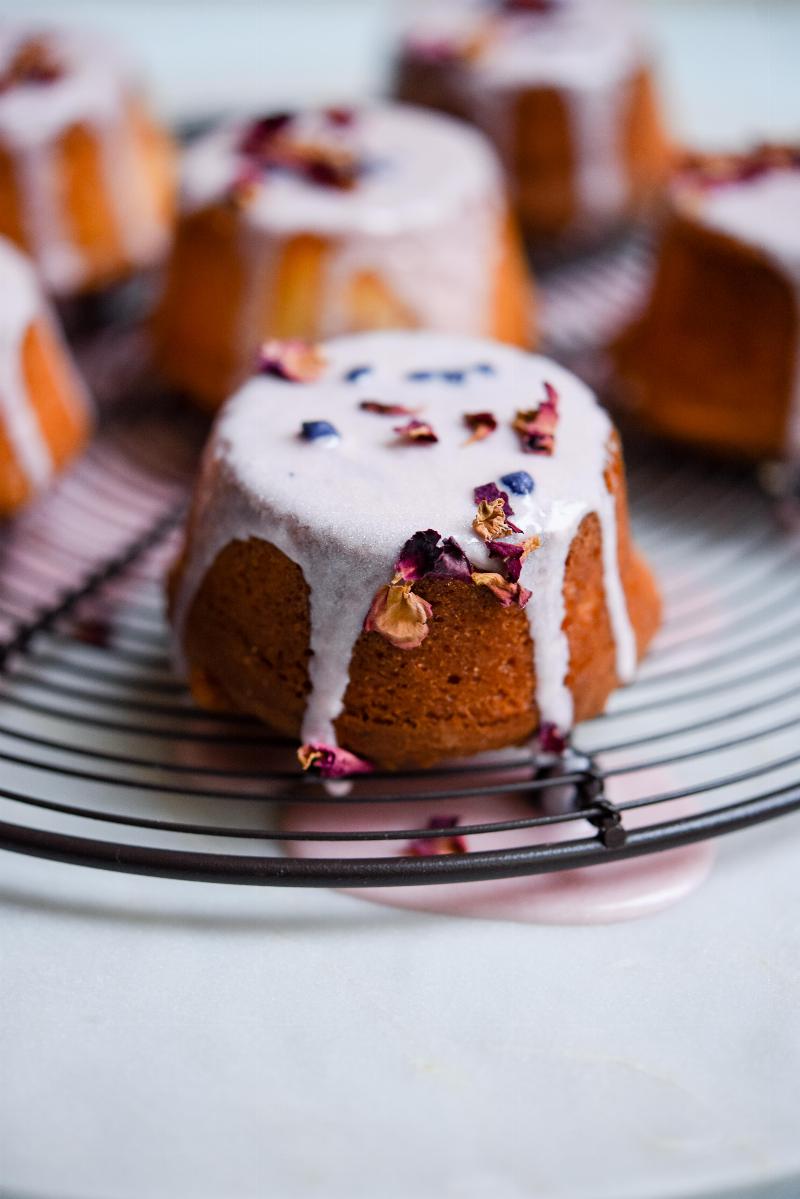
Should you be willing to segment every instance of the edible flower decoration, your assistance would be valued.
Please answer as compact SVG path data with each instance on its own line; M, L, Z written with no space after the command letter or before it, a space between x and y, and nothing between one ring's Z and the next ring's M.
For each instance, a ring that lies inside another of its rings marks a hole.
M0 76L0 95L18 86L31 85L46 85L58 81L64 74L63 66L57 59L52 48L45 38L32 38L21 43Z
M406 542L396 563L391 583L381 588L376 595L365 620L364 627L365 632L377 632L396 648L405 650L417 648L428 635L432 609L429 603L413 592L413 584L426 577L441 577L471 582L471 566L464 552L451 537L440 544L440 534L434 530L418 531Z
M413 409L400 404L388 404L373 400L365 400L360 402L359 407L362 411L378 415L391 416L415 416L421 409Z
M418 419L411 419L404 425L395 428L394 431L402 441L408 444L433 444L438 442L438 437L429 423Z
M545 382L545 398L536 409L518 411L512 426L519 435L523 451L551 456L555 448L555 437L559 416L559 396L555 388L549 383Z
M474 489L474 498L479 507L472 524L473 529L487 543L522 531L508 519L513 515L513 510L510 506L507 493L500 491L493 482Z
M371 773L374 769L372 764L344 749L319 742L304 744L297 750L297 758L304 772L312 772L327 780L341 779L359 774Z
M488 547L491 555L502 560L506 574L512 581L516 581L520 578L522 564L530 554L540 547L541 541L538 536L531 536L518 543L494 540L488 542Z
M286 171L315 184L340 190L350 190L355 187L364 169L364 164L360 161L351 148L335 137L326 140L324 128L317 139L304 139L295 114L282 112L256 119L248 126L239 143L239 152L262 172ZM323 121L338 133L356 123L356 115L353 110L329 109L322 114Z
M301 428L301 436L304 440L309 441L325 440L328 441L338 440L340 436L339 432L330 422L322 420L316 420L303 422Z
M263 343L260 353L258 369L259 373L279 378L289 382L312 382L320 376L325 368L326 361L318 346L296 339L282 341L272 340Z
M469 444L486 439L496 430L498 422L492 413L487 412L469 413L464 415L464 421L471 434L466 443Z
M569 745L569 735L561 730L553 722L542 722L539 728L537 736L538 747L541 752L560 756L565 753Z
M528 603L532 593L515 580L507 578L498 572L474 572L471 579L475 585L487 587L503 607L516 606L522 608Z
M510 492L516 495L522 496L531 494L534 490L534 481L530 474L526 471L515 471L501 477L500 481Z
M413 856L424 857L445 854L462 854L467 852L466 838L454 831L458 827L459 817L433 817L428 821L427 829L441 831L439 836L421 837L411 842L408 849L408 853Z
M546 14L552 12L558 8L560 0L501 0L501 7L505 12L514 13L525 13Z

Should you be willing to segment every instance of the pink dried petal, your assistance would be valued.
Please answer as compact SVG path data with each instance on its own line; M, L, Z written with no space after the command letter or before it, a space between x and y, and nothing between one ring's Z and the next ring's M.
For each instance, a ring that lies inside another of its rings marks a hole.
M7 66L0 76L0 95L18 86L51 84L62 78L65 72L62 63L57 59L53 48L44 37L33 37L20 44Z
M438 544L441 536L437 531L430 529L426 531L418 531L405 543L395 566L395 571L398 576L405 581L415 581L420 579L431 572L437 561L439 554Z
M261 349L258 369L260 373L273 376L291 382L310 382L316 380L325 369L326 361L319 347L296 339L284 341L273 340L265 342Z
M402 441L408 444L433 444L438 442L438 437L429 423L417 419L413 419L402 426L396 427L394 431Z
M430 830L442 830L443 835L436 837L421 837L410 843L408 850L409 855L424 857L445 854L462 854L467 852L467 845L466 840L462 835L449 831L456 829L459 823L459 817L432 817L426 826Z
M464 415L464 421L471 434L465 444L469 444L486 439L497 429L498 421L491 412L482 412L480 413L469 413Z
M533 536L519 543L492 541L488 542L488 548L491 555L502 559L507 577L516 582L520 576L522 564L530 553L539 548L541 541L538 536Z
M309 743L300 747L296 753L303 771L312 771L324 779L338 779L360 774L370 773L375 769L372 764L342 748L321 743Z
M434 577L440 577L469 582L471 578L472 566L463 550L453 538L447 538L439 548L435 562L428 573Z
M294 114L287 112L279 112L255 119L244 130L239 145L239 152L249 156L256 156L260 157L267 152L273 140L281 133L285 131L287 127L294 119Z
M412 591L413 584L396 578L391 584L380 589L373 601L364 623L364 631L378 633L396 648L405 650L416 649L429 634L428 622L432 615L431 605Z
M354 109L347 107L334 106L326 109L325 114L328 121L333 125L339 127L350 127L356 122L357 114Z
M522 608L528 603L532 593L516 581L511 581L499 573L489 572L473 572L472 579L475 586L486 586L499 601L503 607L516 606Z
M508 494L504 491L500 490L494 482L493 482L474 488L473 495L475 504L479 504L484 501L489 502L500 499L503 501L503 510L506 517L511 517L514 513L509 501Z
M373 400L365 400L360 402L359 407L361 410L369 413L388 416L401 416L405 415L412 416L416 415L420 410L419 408L413 409L400 404L388 404Z
M541 722L537 735L538 747L541 752L559 755L564 754L569 746L569 734L562 731L553 722Z
M559 416L559 395L551 384L544 382L546 397L536 409L518 411L512 426L520 437L521 445L524 452L552 455L555 448L555 437Z

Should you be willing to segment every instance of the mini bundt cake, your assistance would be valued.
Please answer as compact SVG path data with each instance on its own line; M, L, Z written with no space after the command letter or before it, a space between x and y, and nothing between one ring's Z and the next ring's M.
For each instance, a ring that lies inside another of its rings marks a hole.
M260 342L266 337L317 339L356 331L416 327L496 338L518 344L531 345L531 297L520 247L509 214L500 170L490 146L478 133L444 117L401 106L378 106L363 109L281 114L219 128L188 150L183 177L183 209L156 331L160 361L167 380L214 409L252 372Z
M316 349L289 342L265 346L263 369L222 409L205 454L181 556L171 579L171 614L177 646L199 703L253 713L284 734L302 737L304 760L329 770L359 768L364 759L393 769L515 744L544 727L548 738L601 711L615 685L629 680L659 621L659 599L651 573L630 542L621 447L610 420L584 385L555 363L491 341L419 332L387 332L338 338Z
M166 251L172 214L174 186L173 150L169 139L154 123L118 55L104 42L67 30L36 33L0 25L0 232L26 250L36 263L45 287L59 298L103 287L159 260Z
M673 188L670 211L662 236L652 291L642 317L620 338L613 350L625 395L643 421L661 433L702 446L755 459L800 454L800 150L765 146L749 155L695 160L679 175Z
M41 292L31 264L10 244L0 239L0 358L0 516L8 516L46 486L52 475L80 449L86 438L90 422L87 396Z
M404 39L397 68L396 91L401 99L438 108L477 124L492 138L505 164L523 228L534 243L552 240L586 240L599 236L644 208L661 189L669 168L670 153L661 122L651 68L626 0L425 0L416 6Z

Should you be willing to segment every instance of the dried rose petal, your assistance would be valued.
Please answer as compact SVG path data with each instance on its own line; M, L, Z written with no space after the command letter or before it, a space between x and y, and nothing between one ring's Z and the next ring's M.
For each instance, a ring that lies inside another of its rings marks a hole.
M469 444L486 439L497 429L498 421L491 412L481 412L479 413L468 413L464 415L464 421L471 434L465 444Z
M326 109L325 114L326 119L333 125L339 127L350 127L356 122L357 115L354 109L346 107L335 106Z
M489 501L481 501L472 523L473 530L486 542L492 542L501 538L507 537L520 530L515 526L507 521L504 509L504 501L500 498Z
M442 830L444 835L433 837L421 837L410 843L408 850L409 855L424 857L445 854L462 854L467 852L467 845L466 840L462 835L448 831L458 828L459 817L432 817L426 826L430 830Z
M294 114L287 112L279 112L258 118L251 122L243 132L239 145L240 153L252 157L261 157L268 149L271 143L278 134L283 132L294 119Z
M558 411L559 397L554 387L545 381L546 397L536 409L518 411L512 426L520 437L522 448L524 452L552 455L555 447L555 435L558 422Z
M553 12L559 7L560 0L502 0L502 6L505 11L511 13L536 13L547 14Z
M524 607L530 599L532 593L517 582L509 580L499 573L489 572L473 572L472 578L473 583L477 586L486 586L504 607L515 606Z
M399 436L401 440L409 444L433 444L438 442L437 436L429 423L416 419L412 419L404 425L395 428L394 432Z
M563 755L569 746L569 734L561 731L553 722L541 722L537 735L538 747L541 752Z
M431 604L412 592L413 583L396 578L391 584L380 589L373 601L364 623L364 630L377 632L397 648L405 650L417 648L429 633L428 622L432 614Z
M489 502L502 499L503 503L503 510L506 517L510 517L515 513L510 505L508 494L500 490L494 482L493 482L474 488L473 495L475 504L479 504L484 501Z
M292 382L310 382L316 380L325 369L326 361L318 346L295 339L284 341L272 340L265 343L261 347L258 372Z
M435 565L439 554L438 545L441 535L436 531L430 529L426 531L418 531L405 543L395 566L395 573L405 581L416 581L429 574Z
M414 409L398 404L388 404L373 400L365 400L360 402L359 407L363 411L379 415L392 416L402 416L404 415L413 416L419 412L419 408Z
M325 779L338 779L360 774L371 773L374 769L372 764L341 748L320 743L309 743L300 747L296 753L303 771L313 771Z
M541 541L538 536L532 536L519 543L514 543L494 541L489 542L488 546L491 556L502 558L507 576L513 581L517 581L520 576L522 564L529 554L540 547Z
M53 48L46 39L37 37L26 40L19 46L0 77L0 94L18 86L31 85L46 85L57 81L64 76L64 67L57 59Z
M470 582L472 568L469 560L463 550L453 538L447 538L438 549L436 559L429 572L430 576L447 578L466 582Z

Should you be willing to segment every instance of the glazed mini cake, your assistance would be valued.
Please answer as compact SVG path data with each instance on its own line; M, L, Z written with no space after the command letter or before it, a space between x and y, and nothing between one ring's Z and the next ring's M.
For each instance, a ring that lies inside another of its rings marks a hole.
M753 458L800 455L800 149L765 147L749 155L700 160L691 163L674 185L670 215L662 237L653 289L643 316L620 340L614 351L623 384L640 417L658 431L700 445Z
M643 208L661 188L669 167L669 152L660 117L650 66L626 0L425 0L415 7L398 61L396 91L402 99L439 108L478 124L493 140L504 160L525 232L534 240L593 238Z
M174 189L173 151L167 136L154 124L117 53L102 41L66 30L40 33L0 25L0 231L32 255L46 289L60 297L100 288L160 260L166 249L171 221Z
M166 379L207 407L216 408L252 370L264 336L313 339L364 330L421 327L529 344L532 338L529 285L495 156L480 134L446 118L399 105L281 115L220 127L188 151L183 172L183 209L157 329L160 359Z
M31 264L10 244L0 239L0 458L0 516L8 516L45 487L55 473L80 449L86 438L90 421L87 396L42 295Z
M171 578L171 613L176 643L199 703L251 713L286 735L301 737L303 761L328 771L420 765L522 742L538 729L553 743L576 721L598 714L615 686L629 680L659 621L659 599L651 574L630 543L621 448L610 420L584 385L555 363L488 340L396 331L335 339L317 350L277 342L266 348L262 373L248 382L220 413L204 458L182 553Z

